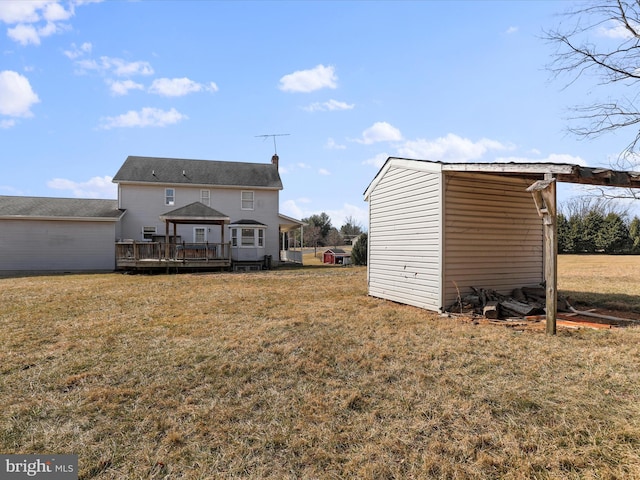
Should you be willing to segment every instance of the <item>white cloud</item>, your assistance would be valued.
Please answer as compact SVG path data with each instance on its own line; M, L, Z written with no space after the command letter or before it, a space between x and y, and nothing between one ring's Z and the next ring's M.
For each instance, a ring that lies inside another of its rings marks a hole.
M68 10L57 0L6 0L0 2L0 21L10 25L16 25L7 30L8 37L21 45L39 45L42 38L55 34L68 28L63 22L73 17L75 4L71 4Z
M7 70L0 72L0 114L15 117L28 117L32 116L30 109L32 106L40 101L37 95L32 89L28 79L14 71Z
M511 26L506 30L506 34L513 34L518 32L518 28L519 27Z
M7 30L7 34L9 38L22 45L27 45L31 44L36 45L40 45L40 36L36 28L31 25L20 24L15 27Z
M366 231L368 228L368 209L345 203L340 209L334 210L326 210L327 215L331 218L331 225L338 229L344 224L347 218L352 218Z
M597 34L602 37L619 40L629 39L633 38L633 34L620 22L616 22L610 21L606 26L602 26L597 30ZM633 24L634 28L638 29L640 26L640 24Z
M92 44L88 42L85 42L79 47L74 43L71 44L71 50L66 50L62 53L70 59L73 60L91 52L92 48Z
M9 24L21 23L25 22L29 23L36 22L41 18L39 13L47 4L54 3L50 0L36 0L30 1L18 0L0 1L0 21Z
M320 175L327 176L331 175L330 171L326 169L322 168L321 167L318 171L318 172Z
M56 22L60 21L67 20L73 16L74 14L73 10L65 10L61 4L57 2L49 2L44 5L43 10L43 17L46 21L51 22Z
M117 58L102 56L99 62L93 59L80 60L75 63L80 68L82 72L87 71L93 71L109 73L122 77L128 77L136 75L152 75L154 71L149 62L143 61L138 61L130 62Z
M218 88L216 84L212 82L207 85L198 83L185 77L181 78L172 78L174 79L165 78L155 79L149 89L150 93L171 97L183 96L188 94L205 90L206 91L216 92Z
M7 119L9 120L0 120L0 129L7 129L12 127L16 125L16 124L15 120L11 119Z
M109 86L112 94L118 96L127 95L130 90L144 90L144 86L131 80L127 80L123 81L108 81Z
M330 137L327 141L324 148L328 149L337 150L341 150L346 149L346 145L337 144L334 139Z
M280 209L282 213L288 216L299 219L306 217L302 208L297 203L308 203L308 199L299 199L297 200L287 200L282 203Z
M112 181L112 177L108 176L102 177L93 177L85 182L76 182L71 180L59 178L54 178L46 183L49 188L66 191L70 191L74 197L81 198L106 198L113 199L117 197L117 186Z
M398 149L399 155L403 157L448 162L461 162L478 161L487 153L491 151L500 151L512 149L512 146L506 145L494 140L486 139L481 139L476 142L450 133L445 137L441 137L434 140L419 139L406 142L403 146Z
M304 110L311 112L320 111L329 111L352 110L355 106L354 104L350 104L332 99L326 102L315 102L304 108Z
M182 114L173 108L169 111L165 111L157 108L146 107L139 111L130 111L124 114L114 117L107 117L103 118L100 128L107 129L122 127L122 128L139 127L163 127L169 125L178 123L183 120L188 119L186 115Z
M382 166L386 161L389 157L390 155L385 152L386 153L380 153L373 157L362 162L365 165L371 165L377 168L381 168Z
M361 139L355 140L359 143L366 144L371 144L381 142L389 142L400 141L403 139L401 131L386 122L377 122L363 131Z
M279 89L288 92L301 92L306 93L325 88L329 88L333 89L337 88L337 77L333 66L325 66L320 64L312 69L299 71L283 76L280 80L280 84Z

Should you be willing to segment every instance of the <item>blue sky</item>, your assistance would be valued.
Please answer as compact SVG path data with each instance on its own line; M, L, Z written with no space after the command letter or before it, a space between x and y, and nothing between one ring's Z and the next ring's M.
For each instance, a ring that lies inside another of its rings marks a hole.
M117 198L112 178L128 155L256 162L269 162L274 152L273 138L258 135L287 134L275 137L284 188L280 195L281 213L298 218L326 211L338 229L351 216L366 228L367 208L363 193L388 155L448 161L554 161L606 167L632 138L616 134L585 142L566 134L568 109L599 93L588 79L565 89L566 80L553 80L547 68L554 48L541 39L543 30L556 26L570 3L547 1L450 2L316 1L98 1L0 0L0 195ZM573 193L573 187L562 191L562 199Z

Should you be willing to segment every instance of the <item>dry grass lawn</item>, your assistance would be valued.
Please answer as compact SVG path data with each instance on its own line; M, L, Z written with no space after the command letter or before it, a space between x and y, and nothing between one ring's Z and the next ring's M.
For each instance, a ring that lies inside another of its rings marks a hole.
M313 267L244 274L221 273L165 276L78 275L0 279L1 453L78 453L81 479L176 479L255 478L288 479L427 479L640 479L640 328L601 330L562 330L553 338L540 331L517 332L507 327L479 325L366 296L366 269L359 267ZM585 295L619 295L640 302L639 257L627 257L614 268L561 258L561 287ZM602 277L588 281L593 271Z

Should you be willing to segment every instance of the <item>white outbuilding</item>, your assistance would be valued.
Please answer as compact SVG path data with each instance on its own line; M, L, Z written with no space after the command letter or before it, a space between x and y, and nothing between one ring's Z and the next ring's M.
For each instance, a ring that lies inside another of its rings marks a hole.
M363 194L369 205L368 256L368 290L370 295L439 312L455 303L458 298L472 292L472 287L483 287L508 296L514 288L547 282L547 298L553 301L554 330L556 301L556 181L615 187L640 188L640 173L618 171L567 164L541 163L450 163L390 157Z

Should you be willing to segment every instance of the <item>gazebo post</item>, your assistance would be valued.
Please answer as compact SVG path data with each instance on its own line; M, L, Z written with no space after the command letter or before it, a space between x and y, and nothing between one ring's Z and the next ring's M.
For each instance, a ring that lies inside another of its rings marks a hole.
M169 225L169 221L165 219L165 261L168 261L169 257L169 232L170 230Z

